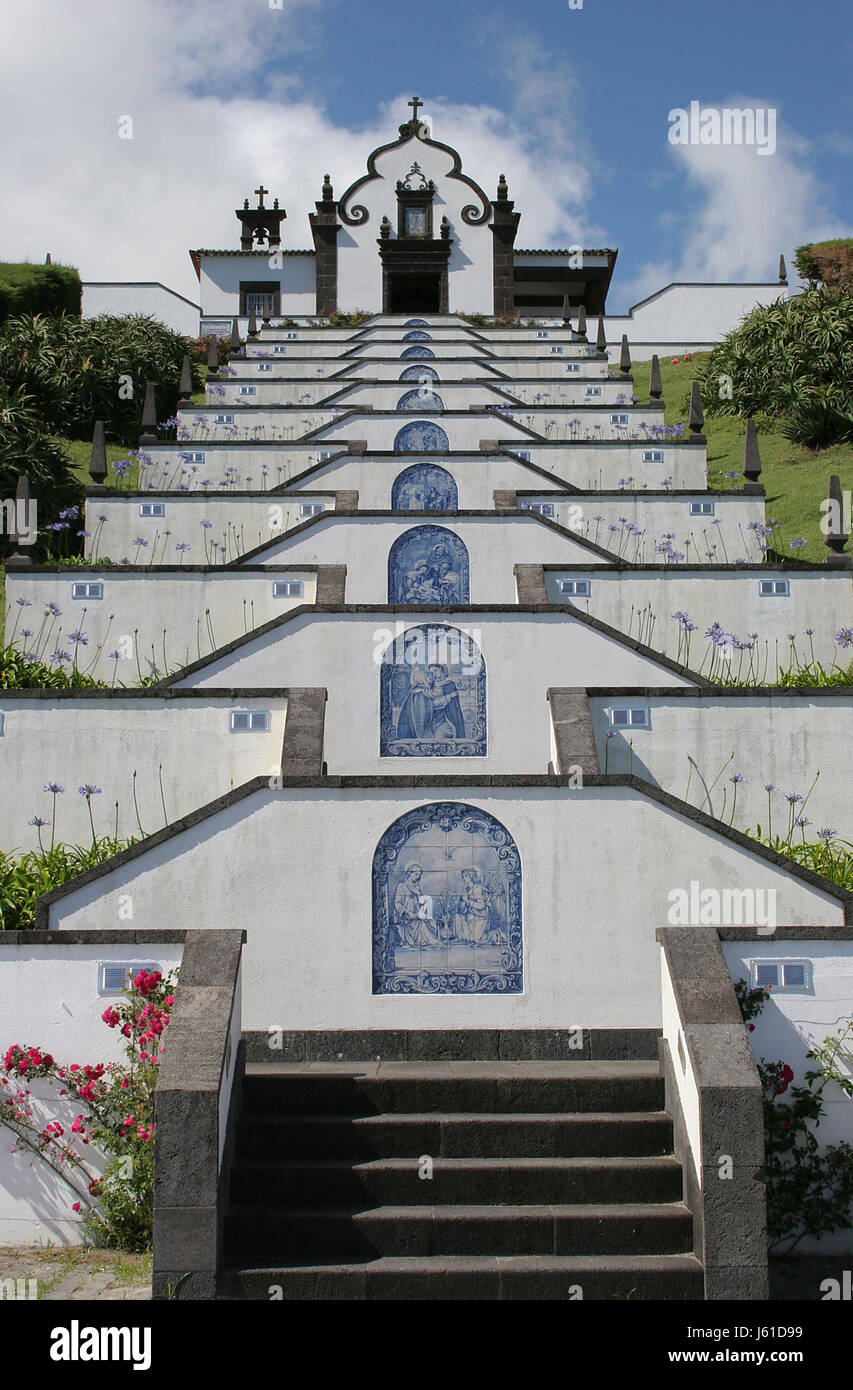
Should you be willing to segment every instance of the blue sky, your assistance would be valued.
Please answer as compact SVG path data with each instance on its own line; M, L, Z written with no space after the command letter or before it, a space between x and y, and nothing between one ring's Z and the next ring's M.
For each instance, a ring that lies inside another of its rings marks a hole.
M32 0L7 12L0 74L7 97L0 119L4 185L11 191L0 214L0 257L70 260L87 279L158 279L191 296L195 288L187 247L237 245L236 207L261 177L287 207L286 245L310 246L307 213L328 170L339 192L362 171L369 149L393 136L413 92L424 100L436 137L459 148L466 170L492 193L498 172L505 172L522 215L519 246L611 245L620 253L608 308L616 312L672 279L774 279L778 255L811 238L853 234L853 8L848 0L822 0L806 8L786 0L718 0L711 5L663 0L643 6L623 0L584 0L580 10L554 0L528 0L525 5L449 0L409 7L383 0L221 0ZM752 150L671 146L668 112L693 101L705 106L770 106L777 111L777 149L769 158ZM117 140L117 119L133 115L134 140ZM43 97L31 104L34 73Z

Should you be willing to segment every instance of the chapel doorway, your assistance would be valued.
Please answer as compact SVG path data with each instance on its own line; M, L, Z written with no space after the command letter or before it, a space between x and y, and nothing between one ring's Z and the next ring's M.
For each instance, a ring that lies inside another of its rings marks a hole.
M388 281L389 305L386 312L396 315L433 314L441 312L441 273L430 271L418 273L389 271L387 275Z

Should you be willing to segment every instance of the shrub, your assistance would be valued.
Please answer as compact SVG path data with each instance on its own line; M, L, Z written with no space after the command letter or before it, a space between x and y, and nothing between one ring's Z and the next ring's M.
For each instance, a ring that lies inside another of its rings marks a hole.
M82 287L77 269L59 265L36 265L28 263L0 263L0 324L12 316L26 314L70 314L80 318Z
M29 478L32 498L36 501L39 530L55 521L64 506L80 499L82 488L73 473L71 462L61 446L49 433L36 401L19 386L11 389L0 379L0 499L14 499L19 476L26 473ZM0 558L5 557L12 548L5 526L0 528ZM38 549L28 547L26 553L35 558Z
M791 437L815 449L849 437L853 412L853 292L824 287L766 306L757 306L704 361L696 373L707 415L765 416L787 421ZM721 396L721 378L731 379L732 398Z
M134 841L104 837L96 840L90 847L59 844L47 849L26 852L17 857L13 854L0 851L0 930L31 930L35 929L36 903L39 897L128 848Z
M853 239L845 238L810 244L798 248L795 254L795 265L801 277L809 281L813 288L821 282L832 288L840 288L853 291Z
M174 979L141 970L117 1006L109 1005L102 1014L103 1023L124 1035L128 1064L60 1065L43 1048L12 1043L1 1062L5 1075L0 1082L0 1121L16 1135L16 1144L41 1158L64 1181L76 1199L71 1205L75 1212L86 1210L86 1232L99 1243L130 1252L148 1249L152 1241L154 1098L162 1043L169 1024L174 997ZM32 1080L44 1080L83 1103L87 1109L75 1117L68 1133L58 1118L43 1124L36 1112L31 1092ZM93 1145L111 1158L102 1177L97 1177L84 1150Z

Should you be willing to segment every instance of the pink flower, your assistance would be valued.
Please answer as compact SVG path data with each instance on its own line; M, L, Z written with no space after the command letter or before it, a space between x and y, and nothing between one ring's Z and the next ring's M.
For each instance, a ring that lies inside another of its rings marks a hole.
M72 1209L75 1213L79 1213L81 1209L81 1203L78 1201L72 1204Z

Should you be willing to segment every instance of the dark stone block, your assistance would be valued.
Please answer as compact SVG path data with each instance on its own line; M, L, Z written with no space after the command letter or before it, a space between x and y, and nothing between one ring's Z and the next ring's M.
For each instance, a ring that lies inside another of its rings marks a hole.
M155 1261L157 1269L180 1269L184 1271L205 1271L215 1275L217 1264L217 1206L167 1208L154 1206L154 1239Z

